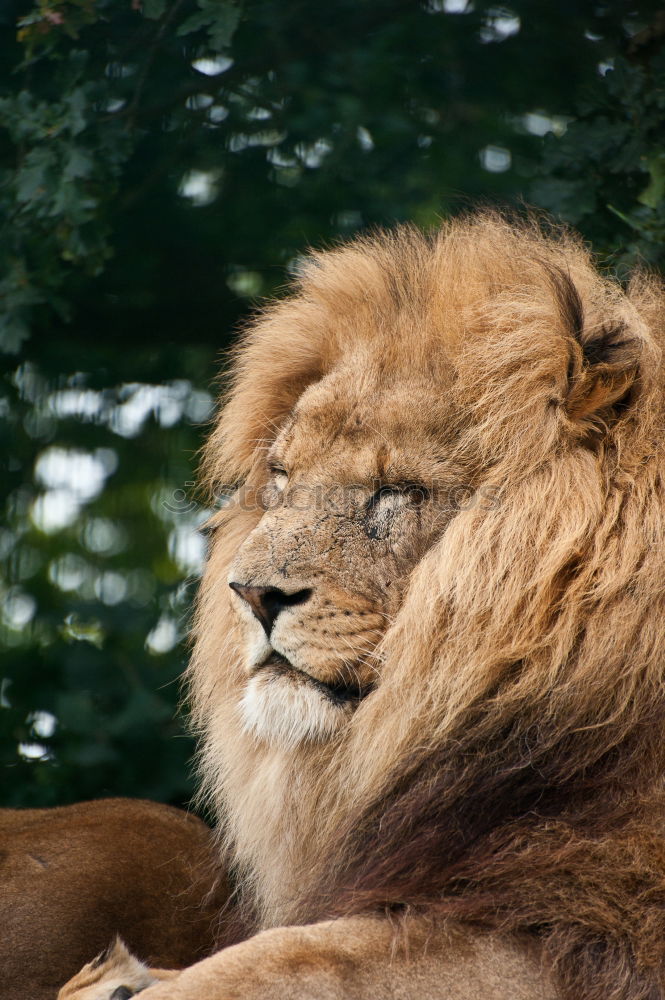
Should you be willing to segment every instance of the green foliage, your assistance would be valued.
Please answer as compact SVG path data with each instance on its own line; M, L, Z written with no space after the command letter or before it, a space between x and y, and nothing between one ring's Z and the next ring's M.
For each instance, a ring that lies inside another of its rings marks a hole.
M112 252L112 217L121 176L144 133L138 122L155 91L153 63L161 57L166 65L176 59L194 77L190 54L206 40L215 52L225 51L239 18L239 7L229 2L201 0L196 11L175 27L179 7L186 11L187 4L148 2L144 11L104 0L41 0L35 8L19 19L18 39L23 43L26 57L15 69L21 84L0 99L0 118L15 155L0 174L0 204L3 240L0 258L5 279L0 289L5 303L0 323L0 347L15 352L29 333L32 306L46 303L67 319L69 302L59 292L69 278L72 266L87 276L99 275ZM186 107L175 108L170 130L177 130ZM177 103L172 85L160 90L169 102ZM179 93L186 81L174 81ZM185 37L184 48L176 39Z
M621 266L639 256L658 264L663 236L663 48L655 2L533 4L516 0L508 8L480 0L337 0L328 6L296 0L37 0L0 8L0 326L5 363L0 384L0 453L3 457L0 598L0 763L4 804L47 804L102 794L134 794L182 803L191 791L187 763L194 749L176 712L189 605L204 550L196 529L207 513L192 487L197 449L211 409L216 356L255 298L279 289L304 247L351 234L361 227L412 219L423 225L480 200L534 200L573 222Z
M540 169L543 178L535 183L532 193L536 201L590 235L598 250L614 258L621 271L638 263L662 267L665 262L665 48L659 45L643 55L633 42L632 58L618 57L580 107L579 115L560 140L549 139Z
M193 436L190 423L207 415L211 398L182 376L154 386L127 383L117 389L97 388L89 374L52 379L30 363L23 363L6 383L0 448L8 458L6 516L0 534L0 547L5 573L0 641L4 647L0 706L0 765L5 773L4 803L42 804L121 791L181 802L189 793L188 761L193 750L174 714L184 654L177 644L183 632L192 579L200 563L202 542L195 529L205 512L174 485L189 482ZM93 349L87 351L86 364L98 372L110 360ZM195 352L187 363L196 370L201 363Z

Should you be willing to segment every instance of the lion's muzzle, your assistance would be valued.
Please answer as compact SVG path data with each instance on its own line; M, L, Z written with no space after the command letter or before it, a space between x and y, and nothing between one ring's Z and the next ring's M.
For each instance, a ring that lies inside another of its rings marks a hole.
M312 596L312 588L305 588L289 593L276 587L264 587L247 585L231 581L229 585L249 606L252 612L261 624L268 638L270 637L276 618L284 609L305 603Z

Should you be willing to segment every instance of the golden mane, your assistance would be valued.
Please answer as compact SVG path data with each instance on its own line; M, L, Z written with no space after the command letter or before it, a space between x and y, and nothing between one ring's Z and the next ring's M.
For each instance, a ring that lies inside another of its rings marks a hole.
M656 998L665 974L665 858L661 788L665 757L665 588L663 584L665 517L663 294L655 279L637 276L626 291L600 276L582 242L569 233L487 212L449 223L429 237L410 227L364 237L339 248L310 255L288 299L268 305L245 330L231 365L226 403L206 449L205 476L213 491L237 485L235 496L213 517L218 532L201 589L190 678L195 721L202 733L203 790L218 810L227 848L250 893L259 924L274 925L381 907L416 906L541 936L568 998ZM233 553L262 515L245 499L263 485L263 452L303 391L350 355L383 375L430 370L443 360L453 372L459 431L450 445L462 466L485 470L474 487L491 486L498 503L461 510L413 572L403 606L380 644L381 683L331 745L288 749L263 746L242 731L235 710L242 673L226 580Z

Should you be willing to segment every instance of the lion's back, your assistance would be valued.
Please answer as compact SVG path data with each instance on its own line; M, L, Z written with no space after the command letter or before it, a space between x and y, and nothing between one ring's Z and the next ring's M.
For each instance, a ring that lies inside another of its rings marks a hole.
M135 952L152 965L180 968L206 955L214 946L219 910L228 892L218 874L212 833L201 820L178 809L152 802L117 798L50 809L0 810L0 852L3 886L0 895L0 924L5 930L0 948L0 971L5 994L15 1000L39 1000L53 997L62 983L121 934Z

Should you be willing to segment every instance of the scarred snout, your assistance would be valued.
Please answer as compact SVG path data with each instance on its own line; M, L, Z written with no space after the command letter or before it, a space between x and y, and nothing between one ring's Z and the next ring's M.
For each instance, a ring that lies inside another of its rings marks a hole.
M282 589L270 586L256 586L230 581L229 585L247 604L262 626L269 639L278 615L284 610L304 603L309 600L313 593L312 588L305 588L296 590L290 593Z

